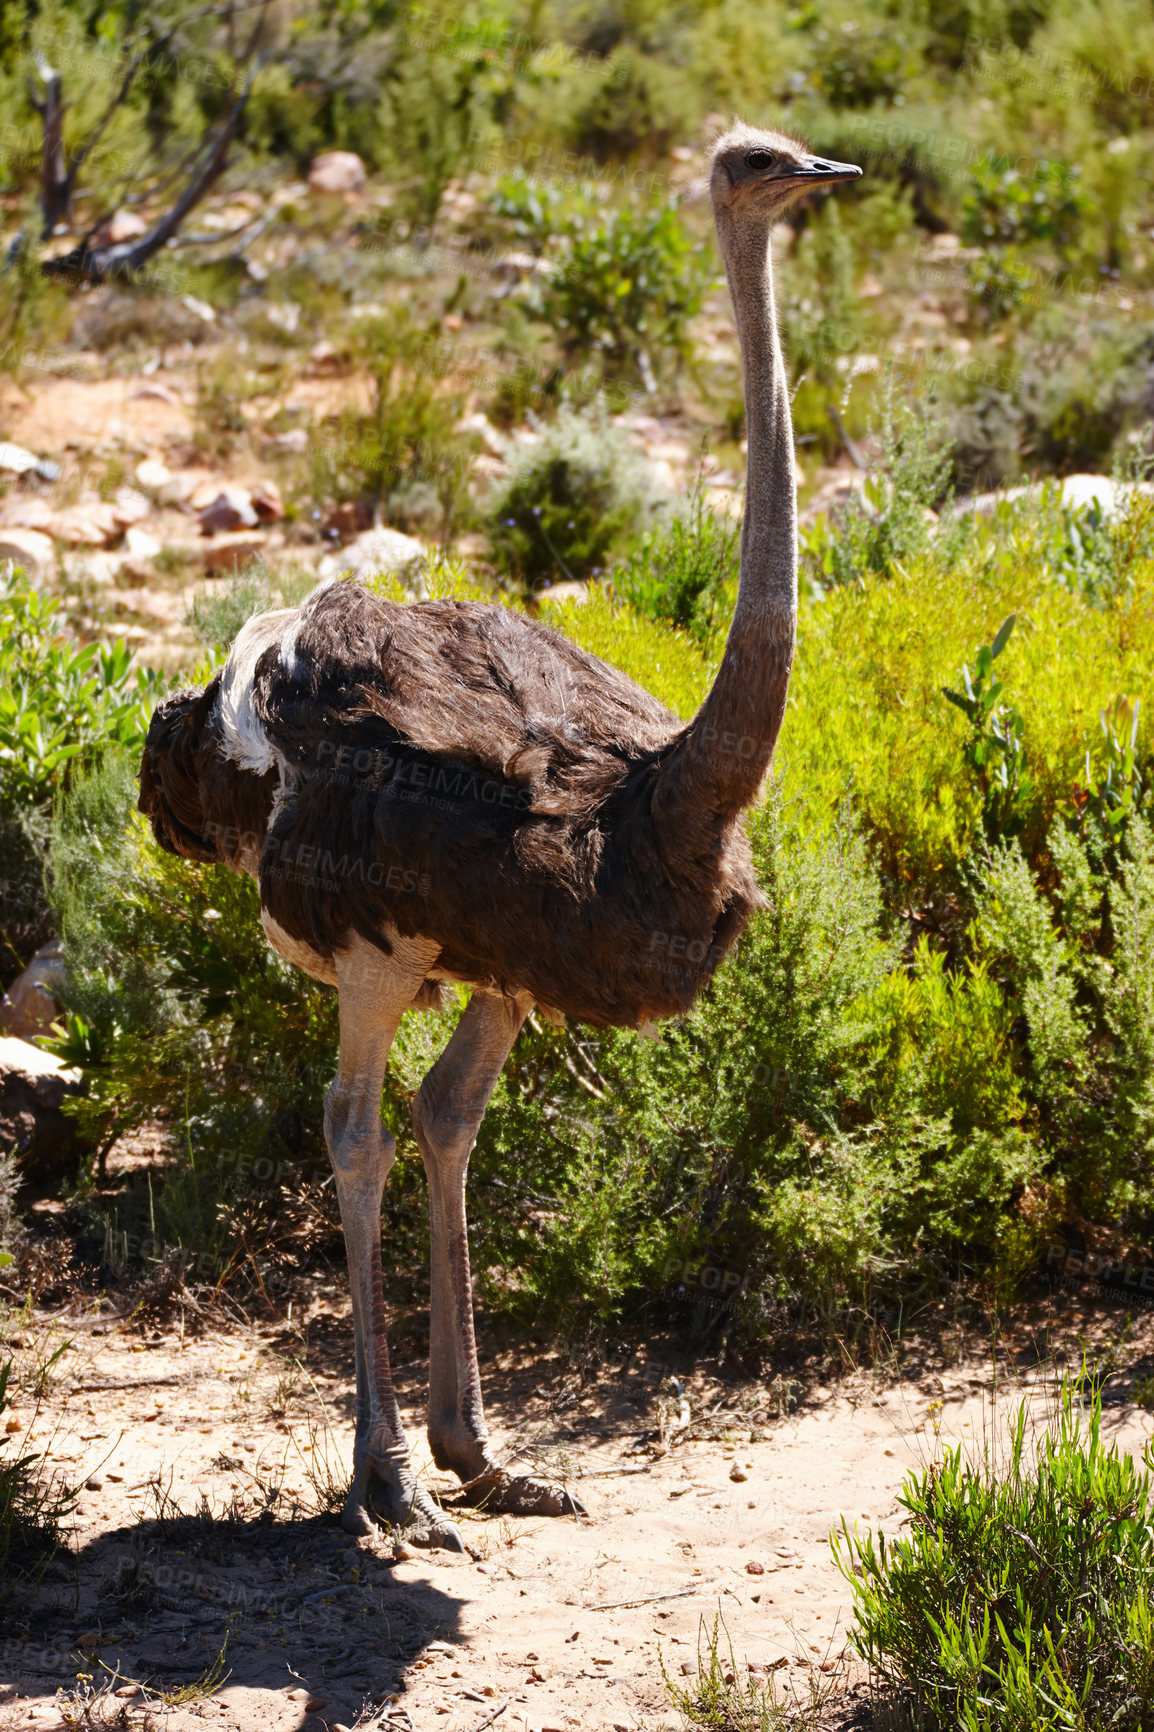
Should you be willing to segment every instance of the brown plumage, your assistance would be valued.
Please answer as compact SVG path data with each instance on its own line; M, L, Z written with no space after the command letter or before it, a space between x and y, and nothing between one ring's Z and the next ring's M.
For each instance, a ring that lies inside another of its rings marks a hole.
M328 959L351 930L380 945L386 926L438 940L437 970L449 976L526 992L547 1006L588 1022L634 1025L686 1009L759 900L742 819L708 813L697 824L653 812L658 775L685 731L678 719L632 681L547 628L511 610L449 600L399 606L347 582L319 590L300 611L291 667L274 641L255 665L254 712L292 787L269 822L277 773L242 770L228 759L214 691L170 699L153 721L142 771L141 802L162 845L191 857L239 863L256 853L263 905L281 929Z

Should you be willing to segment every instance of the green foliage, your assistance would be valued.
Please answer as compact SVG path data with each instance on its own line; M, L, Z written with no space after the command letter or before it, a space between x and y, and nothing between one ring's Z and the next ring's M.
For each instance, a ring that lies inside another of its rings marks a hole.
M993 662L1002 654L1017 619L1012 613L1003 621L990 644L981 646L976 656L972 675L968 663L962 666L963 693L943 686L943 695L966 716L971 726L963 747L963 755L981 797L984 829L990 842L1020 834L1025 822L1024 810L1033 791L1024 753L1024 722L1018 709L1002 701L1004 685L993 673Z
M583 579L600 575L625 541L641 527L646 503L643 471L623 435L610 427L599 405L588 412L563 407L553 424L540 430L539 438L516 457L509 479L498 489L488 508L488 527L493 549L502 570L527 590L535 591L558 579Z
M986 154L971 168L969 189L963 201L961 233L966 245L1012 247L1031 242L1045 242L1064 256L1077 245L1090 207L1087 195L1080 183L1081 169L1055 159L1038 165L1034 178L1025 178L1011 161Z
M544 194L525 181L505 181L493 206L520 233L532 236L542 248L550 269L528 299L529 308L554 330L567 353L598 357L610 370L633 368L651 386L657 370L669 360L679 361L687 351L687 329L716 273L712 260L690 237L674 201L639 199L616 207L600 205L581 189L574 198L553 190Z
M108 747L137 741L146 727L157 682L151 672L132 674L130 650L122 640L79 648L62 632L59 600L28 585L18 567L0 581L0 807L23 808L47 803L66 785L71 771L98 758Z
M833 1540L835 1558L853 1591L856 1619L850 1638L887 1687L909 1699L930 1725L985 1732L1006 1728L1045 1732L1097 1725L1139 1732L1154 1710L1154 1511L1149 1447L1144 1467L1101 1435L1101 1398L1084 1377L1063 1382L1054 1419L1038 1440L1035 1461L1027 1448L1027 1411L1023 1405L1009 1431L1009 1457L1004 1466L988 1448L983 1460L967 1459L962 1446L945 1451L944 1459L908 1476L898 1504L907 1512L909 1535L892 1541L843 1529Z
M328 428L329 437L314 449L312 491L317 498L356 499L381 506L392 524L450 539L467 510L469 463L475 441L456 429L465 405L462 394L444 388L438 364L439 328L419 326L401 306L392 313L364 320L357 330L357 345L372 382L372 405L366 414L350 412L335 418Z
M42 1455L29 1451L19 1454L18 1433L9 1433L0 1426L0 1564L5 1572L4 1587L19 1579L22 1569L39 1556L54 1551L60 1542L62 1523L75 1507L78 1493L66 1487L56 1474L45 1474ZM8 1389L14 1364L11 1359L0 1366L0 1423L9 1405ZM17 1452L9 1456L6 1452L12 1448Z
M942 446L939 426L927 411L897 401L897 384L892 372L886 382L878 428L879 456L875 467L858 495L851 500L834 523L822 515L801 538L801 574L818 596L827 586L861 582L868 573L882 574L928 548L933 509L949 503L949 451Z
M699 475L687 504L656 531L646 533L626 564L613 572L614 586L629 604L650 619L668 621L708 646L731 612L738 576L741 528L737 522L714 512L705 501L703 478Z

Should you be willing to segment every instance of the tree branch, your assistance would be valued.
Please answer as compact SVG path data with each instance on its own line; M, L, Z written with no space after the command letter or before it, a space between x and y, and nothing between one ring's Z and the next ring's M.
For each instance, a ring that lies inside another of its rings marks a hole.
M264 64L263 56L254 63L244 86L206 154L200 168L168 211L145 235L130 241L95 247L91 246L91 232L76 249L58 259L45 261L41 268L46 275L70 277L96 282L137 272L174 236L187 215L205 196L224 168L230 146L248 102L255 79Z

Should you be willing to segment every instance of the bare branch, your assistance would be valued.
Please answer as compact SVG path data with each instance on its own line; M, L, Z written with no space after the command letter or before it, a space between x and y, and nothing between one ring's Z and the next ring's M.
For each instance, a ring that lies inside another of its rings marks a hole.
M245 85L211 144L198 171L165 215L143 236L131 241L96 247L90 245L91 235L68 255L43 263L42 270L49 275L81 278L96 281L137 272L174 237L186 216L203 198L223 170L230 146L248 102L255 79L264 64L263 56L252 67Z

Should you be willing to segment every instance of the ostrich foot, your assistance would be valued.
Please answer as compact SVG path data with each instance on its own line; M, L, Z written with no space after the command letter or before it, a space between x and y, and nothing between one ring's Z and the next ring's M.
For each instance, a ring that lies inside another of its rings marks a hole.
M540 1515L549 1516L588 1514L582 1502L560 1484L525 1475L515 1476L496 1466L463 1487L465 1502L493 1514Z
M380 1525L400 1529L409 1543L418 1546L464 1552L465 1546L457 1527L426 1492L417 1487L409 1470L399 1471L395 1462L365 1456L357 1465L341 1517L344 1530L357 1536L374 1534Z

